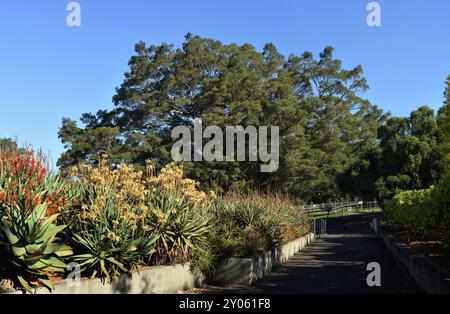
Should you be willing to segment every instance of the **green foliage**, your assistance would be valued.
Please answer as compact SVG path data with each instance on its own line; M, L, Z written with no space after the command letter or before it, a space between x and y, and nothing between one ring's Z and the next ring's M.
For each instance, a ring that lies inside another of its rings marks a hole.
M59 214L47 216L47 209L45 203L36 206L30 214L26 213L19 208L13 208L7 207L5 211L6 216L2 218L0 228L0 244L4 249L3 251L9 264L8 271L17 274L16 279L24 289L30 291L30 286L37 285L36 281L52 289L52 284L48 277L48 273L65 272L66 264L60 259L72 255L72 249L55 236L64 230L65 226L53 224Z
M134 170L133 166L122 164L115 168L107 166L103 159L97 168L83 164L68 171L77 178L76 183L80 189L78 206L68 214L70 236L74 242L74 247L78 254L74 259L81 263L82 271L92 276L109 277L144 266L158 264L181 263L190 261L197 248L201 248L209 229L207 216L203 215L204 207L200 206L206 198L206 194L197 190L195 181L183 178L182 170L174 165L168 165L156 177L152 172L152 166L148 164L147 175L144 179L142 172Z
M208 216L204 214L204 209L194 208L193 204L186 198L174 192L162 191L158 191L149 195L147 199L148 206L153 209L148 212L145 222L155 239L155 254L152 259L153 263L161 264L186 262L192 259L196 249L202 247L206 242L206 237L211 228Z
M241 256L248 257L269 247L269 241L264 233L264 221L261 217L259 208L251 207L244 208L228 203L224 203L217 201L211 208L212 221L215 227L209 239L212 253L209 253L215 257L212 267L214 267L224 259L234 256Z
M13 139L9 138L0 138L0 150L4 152L8 152L20 150L17 144Z
M428 189L405 191L399 193L391 200L386 203L385 216L389 223L407 230L414 235L439 240L443 240L446 248L450 248L450 178L445 178L442 182Z
M251 194L231 194L217 199L214 193L206 193L198 190L196 181L184 178L182 169L173 164L167 165L155 176L151 162L147 164L146 174L135 170L131 165L121 164L114 167L107 165L104 159L96 166L82 164L67 170L64 182L60 177L49 173L30 151L21 151L13 144L7 152L0 151L0 210L1 216L0 233L2 278L6 272L8 278L17 274L16 281L26 289L42 284L51 287L57 273L64 272L66 265L61 259L73 255L72 260L80 264L83 275L108 279L144 266L191 262L192 269L210 272L224 258L232 256L248 256L272 248L302 235L308 231L309 224L308 219L290 199L275 195ZM62 239L56 235L64 235Z
M445 242L447 249L450 249L450 177L446 177L443 181L436 185L432 192L430 197L431 201L430 207L432 211L430 223L431 227L427 227L435 234L442 236Z
M96 163L101 155L107 152L111 154L112 153L111 148L118 144L119 128L114 128L102 127L81 129L77 127L76 123L70 119L64 118L62 122L62 126L59 135L65 148L70 149L71 153L70 155L66 152L62 154L57 163L63 170L67 170L68 166L79 164L83 162Z
M442 170L445 174L450 175L450 74L445 82L446 86L444 96L445 101L443 106L439 110L437 121L439 129L439 148L442 155L442 160L441 164Z
M168 44L146 46L142 41L138 43L129 62L130 69L114 97L115 108L110 111L102 110L95 114L84 114L81 119L84 126L80 127L71 119L64 119L59 135L67 150L57 163L63 169L82 161L96 164L99 154L107 152L111 163L129 162L142 169L147 159L153 160L158 168L171 161L169 152L174 141L169 134L174 126L187 125L196 118L201 118L204 126L279 126L281 163L278 172L270 174L260 174L258 162L192 162L185 168L189 177L201 182L204 189L213 189L219 192L231 190L249 191L255 188L281 191L293 195L305 201L324 201L338 198L341 194L335 177L341 173L362 154L376 145L376 132L379 125L387 117L381 110L358 95L368 88L360 65L348 70L342 68L341 61L334 58L332 47L326 47L317 59L309 52L287 58L280 54L272 43L266 44L260 52L249 44L224 44L218 41L188 34L182 46L177 49Z
M81 271L93 277L99 276L108 279L112 276L118 275L123 272L131 271L140 265L146 265L155 251L154 246L157 238L151 233L145 232L143 225L137 221L131 225L123 216L117 206L117 199L112 188L106 196L106 200L101 208L94 206L99 203L95 200L95 191L82 186L82 204L86 204L86 207L80 211L76 210L69 218L70 227L68 231L74 247L77 253L74 260L80 263ZM91 203L85 201L91 199Z
M55 237L65 229L57 220L72 204L76 195L60 177L50 172L46 167L46 157L41 153L34 153L30 148L19 148L16 142L9 140L3 140L0 144L0 235L2 260L0 266L3 277L11 279L18 285L27 290L34 286L42 284L50 288L52 287L48 275L65 271L65 265L59 258L71 255L71 250L63 241Z
M305 234L309 231L309 221L306 215L288 199L273 195L264 195L255 193L246 195L236 194L230 194L213 202L208 210L213 227L208 239L209 244L203 247L194 257L194 263L200 264L203 271L210 272L224 259L234 256L248 257L258 253L269 250Z
M431 108L423 106L412 112L408 118L393 117L388 119L385 124L379 126L378 131L379 146L372 150L365 153L342 174L338 178L342 192L350 194L359 195L366 199L371 200L377 198L381 206L401 191L428 188L436 183L449 173L450 165L450 75L447 80L444 95L444 104L436 116Z
M379 146L365 153L360 159L353 163L339 179L342 191L351 194L361 196L365 199L370 200L377 199L381 205L402 190L421 189L426 188L438 182L441 176L440 166L441 154L438 144L438 131L436 118L432 109L422 106L411 113L409 118L391 117L385 123L378 128Z
M423 235L431 231L426 227L429 223L430 215L432 211L430 208L430 195L433 189L434 188L428 188L430 189L403 191L394 196L393 199L386 203L385 216L389 223L406 228L412 231L417 235Z

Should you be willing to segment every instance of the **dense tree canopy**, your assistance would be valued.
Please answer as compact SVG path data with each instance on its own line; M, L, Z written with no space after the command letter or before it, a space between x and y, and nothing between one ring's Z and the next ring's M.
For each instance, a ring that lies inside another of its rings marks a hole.
M439 111L438 116L439 138L439 148L442 153L443 157L442 163L441 165L444 173L450 174L450 74L445 83L444 100L444 104Z
M231 189L272 189L290 193L304 201L319 201L334 200L345 196L371 198L378 197L398 188L418 188L434 183L438 176L437 164L439 160L438 139L446 137L437 130L437 120L432 110L423 106L406 118L393 118L361 96L368 88L361 66L344 70L340 60L333 58L333 48L327 46L316 59L311 52L284 57L271 42L258 51L251 45L223 44L218 41L188 34L181 48L166 44L148 46L142 42L137 43L123 82L113 98L114 109L83 114L81 118L82 126L70 119L64 118L59 134L66 150L57 163L63 169L80 162L96 163L101 154L106 153L111 163L128 162L141 168L149 158L159 167L171 161L170 151L174 141L171 137L171 129L182 124L191 128L194 120L201 119L204 126L280 126L280 167L275 173L260 173L258 162L185 162L185 168L189 176L200 181L204 187L223 191ZM444 108L440 113L440 122L447 113Z
M17 145L16 141L10 138L0 138L0 150L4 151L8 151L13 150L18 148Z
M125 75L124 81L113 98L115 106L113 110L103 110L93 114L84 114L81 119L84 127L79 127L75 121L64 118L59 135L67 150L57 162L62 169L82 161L95 163L100 153L107 153L111 162L127 161L141 167L146 159L152 159L156 164L161 165L171 161L170 148L173 142L169 134L173 127L181 125L192 126L192 121L201 117L204 127L209 125L226 126L280 126L280 168L276 173L262 175L256 162L199 162L186 165L189 175L201 181L205 187L213 187L219 190L261 188L269 188L289 192L307 201L316 201L337 198L340 194L336 177L362 155L375 147L377 127L387 117L381 110L359 95L368 88L360 66L348 70L342 68L341 62L333 57L333 49L327 46L317 59L307 51L300 56L292 55L287 58L280 54L273 44L267 44L260 53L251 45L223 44L218 41L188 34L181 48L176 49L168 44L147 47L142 41L136 45L136 54L129 61L130 70Z
M450 156L450 135L449 95L450 91L449 84L450 80L447 79L444 105L436 116L433 110L426 106L420 107L411 113L409 117L392 117L378 127L379 144L373 149L368 151L342 174L339 177L341 189L345 193L361 196L366 199L378 199L381 203L403 190L425 189L435 184L448 172Z
M380 146L382 153L380 160L381 165L378 175L379 177L376 183L376 191L379 198L384 199L392 197L394 193L400 190L411 189L419 189L427 187L437 182L439 178L438 170L440 157L439 151L437 145L437 130L436 119L433 110L424 106L412 112L409 118L390 118L387 123L379 128Z

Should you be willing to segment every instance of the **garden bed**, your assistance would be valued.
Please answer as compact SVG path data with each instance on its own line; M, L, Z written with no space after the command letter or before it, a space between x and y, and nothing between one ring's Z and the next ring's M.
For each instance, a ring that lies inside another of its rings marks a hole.
M380 230L379 235L396 261L404 267L410 277L414 279L420 289L426 293L437 294L450 294L450 272L446 269L442 267L420 251L409 245L401 241L393 235L387 233L386 230Z
M227 258L239 256L252 256L256 253L270 251L309 232L309 219L293 200L285 196L273 194L249 193L245 194L231 193L218 196L212 191L201 191L196 181L184 177L182 168L174 163L165 166L156 174L152 161L146 162L145 171L139 171L130 164L110 165L104 155L98 165L80 164L69 169L64 173L55 173L48 170L46 156L16 147L4 152L0 148L0 288L42 293L52 290L57 293L173 293L194 287L202 282L203 274L210 274ZM65 281L75 267L80 270L82 279L80 285L68 286ZM255 267L271 268L271 262L267 265L251 259ZM275 253L274 257L262 258L265 262L279 259Z
M160 266L146 267L137 272L122 275L111 280L93 279L82 278L78 284L69 284L65 279L54 283L54 288L53 292L44 287L34 289L33 293L38 294L159 294L167 294L180 293L187 290L199 287L206 281L206 276L200 272L191 270L190 263L167 266ZM295 239L281 246L249 258L232 257L220 265L215 273L207 282L215 284L240 284L251 285L271 272L273 268L285 262L313 241L316 237L312 232L303 237ZM23 292L11 289L6 289L1 293L12 294L19 294Z
M404 230L393 229L391 230L386 230L390 234L411 247L419 253L424 255L432 260L441 267L445 269L450 272L450 257L446 251L444 250L442 241L422 238L416 237L411 235L408 231Z

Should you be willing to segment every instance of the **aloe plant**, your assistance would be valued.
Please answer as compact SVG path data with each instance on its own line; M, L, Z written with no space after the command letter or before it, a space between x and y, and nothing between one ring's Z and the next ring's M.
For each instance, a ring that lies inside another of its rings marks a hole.
M74 235L74 240L80 250L85 253L74 256L74 260L80 263L81 270L90 274L90 278L102 277L108 280L113 276L118 276L122 273L128 272L137 266L145 264L144 259L150 257L154 252L153 245L156 240L153 236L145 237L131 237L129 232L126 237L115 243L108 238L106 233L102 232L96 228L92 234L86 233Z
M52 290L53 286L48 277L49 273L65 272L66 265L61 259L69 256L73 254L71 247L64 244L57 236L66 227L62 225L53 224L59 214L54 214L50 216L46 216L47 208L46 203L36 205L30 214L25 214L18 208L6 208L5 215L1 220L0 229L0 245L6 247L7 259L17 275L16 279L25 290L31 291L31 286L38 286L42 284Z
M79 218L69 226L68 233L72 239L74 248L78 254L74 256L74 260L80 264L81 271L92 278L99 277L109 280L111 276L116 276L130 271L139 266L144 265L154 252L154 244L156 240L155 236L151 234L144 234L140 221L131 222L131 216L126 216L118 209L114 191L113 189L107 194L106 201L100 206L94 201L89 201L96 196L95 191L89 190L83 186L83 195L86 206L84 212L85 216L89 214L89 218ZM82 210L78 217L84 214Z
M154 262L159 263L165 263L184 262L190 259L195 252L205 241L207 235L211 228L208 224L209 222L208 216L199 209L193 209L192 204L188 199L173 192L162 191L153 193L147 197L148 206L154 209L148 213L146 222L150 228L151 233L156 237L156 253L154 257Z

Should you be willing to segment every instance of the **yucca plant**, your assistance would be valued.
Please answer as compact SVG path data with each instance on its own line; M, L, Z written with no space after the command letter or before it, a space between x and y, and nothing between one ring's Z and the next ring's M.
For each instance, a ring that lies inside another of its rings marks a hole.
M36 206L31 213L24 213L24 211L17 207L9 208L5 208L5 216L1 219L0 232L0 244L4 247L12 272L16 273L16 279L25 290L30 291L32 286L38 286L41 284L53 290L53 286L48 276L51 273L65 272L66 265L61 259L72 255L72 249L61 241L57 236L62 231L65 229L65 225L57 225L53 223L57 218L59 214L47 215L47 204L43 203Z

